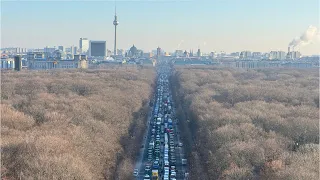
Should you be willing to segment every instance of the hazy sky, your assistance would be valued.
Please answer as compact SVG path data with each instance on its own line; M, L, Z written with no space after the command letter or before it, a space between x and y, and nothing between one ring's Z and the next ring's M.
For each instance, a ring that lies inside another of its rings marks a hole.
M219 51L231 52L245 50L258 51L285 50L292 39L301 35L311 24L319 28L319 0L195 0L191 1L167 0L145 0L130 1L117 1L117 12L119 24L117 30L118 38L118 48L128 49L133 43L139 48L145 50L156 49L158 45L166 51L172 51L177 49L179 43L183 40L179 49L192 49L196 50L199 45L204 52ZM113 20L115 1L61 1L9 1L1 0L1 47L24 47L28 48L60 45L69 46L74 45L79 46L79 37L86 37L92 40L107 40L108 48L113 50L114 32ZM320 43L316 42L300 48L302 54L320 54Z

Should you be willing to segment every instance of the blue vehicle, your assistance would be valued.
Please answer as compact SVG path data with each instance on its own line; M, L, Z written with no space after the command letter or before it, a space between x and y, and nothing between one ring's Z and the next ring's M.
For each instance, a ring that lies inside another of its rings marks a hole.
M159 161L155 160L157 161L154 161L153 165L153 169L158 169L159 167Z

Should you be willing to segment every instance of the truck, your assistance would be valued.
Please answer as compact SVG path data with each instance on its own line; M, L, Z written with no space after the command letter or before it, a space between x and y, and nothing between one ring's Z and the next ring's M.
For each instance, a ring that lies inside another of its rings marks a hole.
M159 174L158 175L158 171L159 170L156 169L152 170L152 180L158 180Z

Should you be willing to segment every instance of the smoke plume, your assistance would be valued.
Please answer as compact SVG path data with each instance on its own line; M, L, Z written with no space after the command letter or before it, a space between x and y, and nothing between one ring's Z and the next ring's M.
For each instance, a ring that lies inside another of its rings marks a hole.
M289 45L289 47L294 47L292 48L299 46L303 46L307 45L311 43L315 40L319 39L319 32L317 28L317 27L310 25L308 28L301 36L294 39L292 41Z

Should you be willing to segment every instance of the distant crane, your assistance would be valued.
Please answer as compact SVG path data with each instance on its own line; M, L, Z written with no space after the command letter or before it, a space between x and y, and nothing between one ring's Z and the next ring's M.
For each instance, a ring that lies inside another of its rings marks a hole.
M179 49L181 45L184 41L185 40L181 40L177 47L177 49Z

